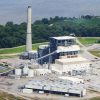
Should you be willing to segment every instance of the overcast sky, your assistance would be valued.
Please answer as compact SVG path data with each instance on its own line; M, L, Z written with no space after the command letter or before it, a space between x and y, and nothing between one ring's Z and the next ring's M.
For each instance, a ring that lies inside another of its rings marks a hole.
M62 16L71 17L78 17L82 15L87 15L87 14L100 16L100 0L0 0L0 24L4 24L8 21L12 21L16 23L20 23L24 21L25 23L27 14L26 10L27 12L27 6L30 5L32 6L33 17L33 21L37 20L35 19L40 19L46 17Z

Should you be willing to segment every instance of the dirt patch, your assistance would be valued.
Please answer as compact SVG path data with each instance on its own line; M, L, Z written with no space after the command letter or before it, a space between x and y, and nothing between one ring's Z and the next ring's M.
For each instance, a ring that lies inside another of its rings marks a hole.
M0 91L0 100L25 100L25 99L18 97L14 96L11 94L9 94L5 92Z

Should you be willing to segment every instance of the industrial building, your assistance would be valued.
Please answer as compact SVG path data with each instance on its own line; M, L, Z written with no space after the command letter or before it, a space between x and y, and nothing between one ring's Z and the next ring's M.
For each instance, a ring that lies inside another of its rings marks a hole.
M90 62L86 59L81 56L80 52L80 48L76 41L78 39L74 36L67 36L51 37L50 36L49 41L48 45L40 45L37 51L32 51L32 31L31 27L32 19L32 11L31 6L28 6L27 15L28 19L27 17L27 26L26 43L26 51L22 54L21 54L20 58L25 59L34 59L39 64L43 66L44 64L48 64L48 69L52 69L51 70L61 74L66 73L70 75L82 75L80 74L85 75L87 73L89 73Z
M49 65L48 68L49 69L45 69L37 68L39 69L34 69L34 75L39 77L34 77L34 79L33 79L26 84L25 83L25 88L23 89L23 93L32 93L36 91L37 91L40 93L46 93L61 94L69 96L72 95L81 96L81 97L86 95L86 90L85 86L84 81L85 80L74 77L71 76L83 75L86 75L90 70L90 63L88 60L81 56L80 52L80 48L78 44L76 42L76 37L70 36L62 36L58 37L50 37L50 40L49 45L40 45L38 49L38 58L34 60L38 61L38 64L42 66L41 67L45 64ZM70 75L71 77L68 76Z
M50 76L46 76L46 75L43 77L34 78L31 82L30 80L26 85L25 83L25 87L22 92L25 93L32 93L37 91L43 93L49 93L65 95L67 94L68 96L72 95L81 96L81 97L86 95L86 91L83 80L81 79L74 78L70 77L63 77L65 78L61 77L59 78L52 75Z
M69 96L70 95L74 95L81 96L81 97L86 95L86 89L84 83L84 81L85 80L74 77L75 76L80 75L82 76L88 74L90 70L90 61L85 58L81 56L80 49L81 51L80 47L77 42L77 38L74 36L67 36L51 37L50 36L48 45L41 45L39 46L37 51L32 51L32 42L31 21L31 8L29 5L28 10L28 20L27 25L26 44L26 50L20 57L20 58L25 59L31 59L31 65L32 67L30 69L28 65L24 65L24 67L19 68L15 70L15 74L18 79L19 79L24 76L26 77L30 77L30 78L34 77L32 80L26 83L22 91L24 93L32 93L36 91L37 91L40 93L48 93L61 94Z
M76 75L85 75L90 72L90 63L87 59L80 57L76 57L78 58L73 58L59 59L56 60L54 65L52 66L52 70L53 70L61 74L64 73L68 74L69 75L75 76Z
M77 56L78 52L80 49L76 44L75 46L76 41L74 40L77 38L70 36L63 36L59 37L50 37L49 41L50 40L48 47L47 45L43 45L42 49L41 46L39 47L38 52L38 57L41 57L47 55L51 53L51 55L48 55L50 56L44 58L39 61L40 64L49 63L54 63L56 58L57 59L58 59L62 56L69 56L67 55L71 56L69 55Z
M80 50L81 50L79 45L76 42L76 37L68 36L61 36L59 37L50 37L50 41L49 45L43 45L39 47L38 52L38 57L42 59L40 59L38 60L39 64L43 65L44 64L49 64L49 68L53 71L57 72L57 73L61 74L65 73L69 75L86 75L86 73L89 73L90 69L90 64L89 60L88 60L85 58L81 56Z

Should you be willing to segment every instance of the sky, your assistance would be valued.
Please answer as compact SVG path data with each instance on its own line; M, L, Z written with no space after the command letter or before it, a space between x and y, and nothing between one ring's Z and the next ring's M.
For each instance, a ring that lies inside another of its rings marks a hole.
M14 21L12 22L17 23L26 22L27 16L27 8L29 5L32 6L32 11L33 23L36 20L40 19L45 17L46 18L57 16L72 17L80 17L82 15L93 15L100 16L100 0L0 0L0 24L4 24L9 21Z

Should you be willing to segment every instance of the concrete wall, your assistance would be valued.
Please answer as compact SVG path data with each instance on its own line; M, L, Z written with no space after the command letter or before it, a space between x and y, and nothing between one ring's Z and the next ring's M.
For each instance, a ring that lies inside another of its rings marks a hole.
M70 64L72 63L68 64L62 64L58 62L56 62L55 66L55 70L57 70L68 73L69 71L72 72L73 70L80 71L86 71L86 73L89 73L90 69L90 63L88 62L84 63L86 62L82 63L77 63L73 64L75 63Z

